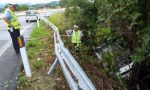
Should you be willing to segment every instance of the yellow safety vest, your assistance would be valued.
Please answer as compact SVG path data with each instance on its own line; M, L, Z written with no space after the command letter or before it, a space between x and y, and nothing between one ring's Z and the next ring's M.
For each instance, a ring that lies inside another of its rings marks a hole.
M18 29L22 26L21 25L17 17L14 12L13 12L9 9L7 9L10 13L12 16L12 18L10 19L12 26L13 24L14 29ZM7 26L9 26L8 23ZM8 30L9 30L9 29L8 28Z
M72 39L72 43L81 44L81 31L79 29L76 33L73 29Z

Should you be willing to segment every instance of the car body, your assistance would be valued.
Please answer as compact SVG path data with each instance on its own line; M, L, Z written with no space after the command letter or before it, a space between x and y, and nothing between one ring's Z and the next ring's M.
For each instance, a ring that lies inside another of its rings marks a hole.
M35 21L39 20L38 19L37 14L39 14L35 11L28 10L27 12L26 10L26 22Z

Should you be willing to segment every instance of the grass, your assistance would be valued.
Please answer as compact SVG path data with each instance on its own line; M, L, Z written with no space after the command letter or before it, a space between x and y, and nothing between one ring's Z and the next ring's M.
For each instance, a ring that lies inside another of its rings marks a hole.
M19 81L19 83L18 90L55 90L56 85L55 80L55 79L47 75L47 73L49 69L50 66L49 65L53 62L55 58L54 54L53 31L45 25L45 23L41 21L40 24L40 28L36 27L34 29L29 42L28 41L27 50L30 62L30 64L32 71L32 76L31 78L27 78L25 75L24 71L20 74Z
M115 88L122 87L122 85L117 81L119 80L115 80L111 77L108 76L110 75L107 75L103 67L101 62L98 60L93 52L93 51L92 47L90 47L86 45L85 46L84 42L79 53L75 52L75 49L71 42L71 39L67 39L69 38L65 36L61 36L62 39L65 45L65 47L67 47L77 61L83 69L93 83L97 89L102 90L104 89L113 90L111 89L115 87ZM65 14L56 14L58 15L54 15L48 19L57 26L61 32L61 35L65 34L65 31L71 28L72 26L73 28L72 21L68 21L70 20L68 19L63 15ZM65 78L62 77L63 75L63 73L61 77L60 74L61 76L61 73L57 73L59 74L58 77L59 75L63 80L63 82L58 83L60 84L59 87L67 86L65 87L67 87L68 84L65 82ZM68 88L65 88L65 89L62 90L68 90ZM116 85L118 86L115 86Z
M38 28L36 27L33 32L30 40L27 47L28 51L29 59L30 59L30 63L33 73L33 77L29 79L25 77L24 71L22 74L19 80L19 85L18 89L21 90L64 90L70 90L62 72L61 68L57 68L56 72L55 73L55 77L51 78L51 77L46 75L48 70L49 70L49 66L50 62L52 64L55 58L54 52L53 31L46 27L46 26L43 21L42 23L41 21L40 26L42 27ZM70 39L67 39L69 38L65 36L65 38L63 35L62 40L65 41L66 46L73 55L79 63L83 69L87 74L92 81L93 81L96 88L103 88L101 85L104 83L108 82L108 80L111 80L101 71L103 71L99 63L96 62L96 58L92 54L89 49L90 48L85 46L87 45L83 45L82 50L83 51L78 54L75 52L74 53L74 48L71 43ZM64 16L63 12L62 14L57 14L52 16L48 18L52 23L58 27L62 34L61 35L65 33L65 30L70 29L71 25ZM109 88L111 82L110 82L103 86Z
M61 14L57 14L53 15L49 18L47 19L50 21L56 26L58 27L60 31L64 31L68 29L72 28L72 26L70 22L68 21L69 20L64 17L64 13L59 13Z
M96 60L96 58L92 56L90 52L90 54L88 53L89 49L89 48L84 45L82 46L82 50L80 50L80 53L78 53L74 51L75 49L75 48L71 42L71 39L67 39L69 38L65 36L61 36L62 39L65 45L65 47L69 49L69 50L80 65L85 71L87 74L87 71L89 75L92 73L89 73L90 68L94 68L91 66L93 66ZM68 21L67 20L64 15L65 14L56 14L58 15L54 15L48 19L57 26L61 32L61 35L65 34L65 31L69 29L70 29L71 25L72 24ZM59 75L62 79L63 78L64 82L61 82L61 86L62 85L61 87L65 86L67 87L68 84L65 82L65 78L62 77ZM95 76L91 76L90 78L93 77L98 77L94 75ZM99 72L100 70L99 68L99 70L97 69ZM66 88L66 89L68 90L68 88ZM97 80L99 80L98 78ZM73 25L72 26L73 28Z

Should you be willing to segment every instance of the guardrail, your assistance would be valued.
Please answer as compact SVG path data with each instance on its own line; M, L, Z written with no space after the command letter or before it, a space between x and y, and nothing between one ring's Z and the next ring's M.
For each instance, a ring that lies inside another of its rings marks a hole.
M92 82L91 81L80 66L71 54L68 49L65 48L64 45L63 41L61 39L58 28L53 24L46 19L45 17L41 16L38 17L42 20L49 26L54 30L54 40L55 48L56 58L54 62L50 68L49 72L48 70L48 75L52 74L52 73L54 70L57 64L60 64L61 67L65 76L65 78L66 78L70 88L72 89L70 90L96 90L96 89Z

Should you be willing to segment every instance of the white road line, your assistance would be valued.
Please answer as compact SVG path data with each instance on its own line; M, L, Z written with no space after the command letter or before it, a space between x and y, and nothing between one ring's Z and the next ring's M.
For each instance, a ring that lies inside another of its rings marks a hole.
M12 42L10 39L4 46L3 44L3 46L0 50L0 56L2 56L7 49L11 46ZM20 31L21 33L22 36L23 34L27 28L28 28L34 24L35 23L30 23L32 24L27 25L24 29Z
M6 48L9 48L12 43L10 39L4 46L3 44L3 46L0 51L1 51L0 54L1 57L5 51L8 49Z
M35 23L32 23L30 24L24 28L24 29L20 31L21 33L22 36L23 34L27 28L28 28L34 24Z

